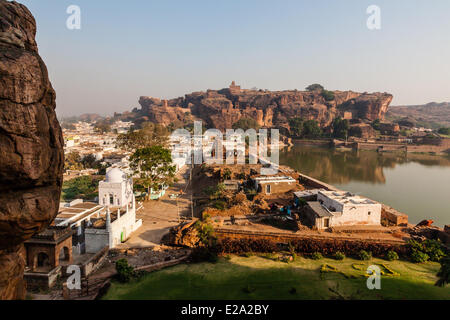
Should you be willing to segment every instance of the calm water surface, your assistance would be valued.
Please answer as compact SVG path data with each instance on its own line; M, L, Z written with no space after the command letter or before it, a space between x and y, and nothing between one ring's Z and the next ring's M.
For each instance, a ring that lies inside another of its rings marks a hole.
M419 154L379 153L372 151L341 151L333 149L313 146L296 145L280 152L280 163L291 167L301 172L342 189L368 197L391 206L409 215L409 222L417 223L424 219L433 219L438 227L450 223L450 157Z

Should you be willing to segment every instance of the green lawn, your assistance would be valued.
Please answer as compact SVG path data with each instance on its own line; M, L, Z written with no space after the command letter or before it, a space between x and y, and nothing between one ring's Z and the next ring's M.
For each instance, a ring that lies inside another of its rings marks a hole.
M232 255L231 259L221 258L218 263L183 264L148 274L139 280L127 284L113 283L104 299L194 299L339 299L450 299L450 287L439 288L433 285L436 280L436 274L440 267L438 263L415 264L403 261L388 262L381 259L373 259L368 262L364 262L348 258L342 261L330 259L313 260L299 257L295 262L288 263L276 261L262 256L242 257ZM367 289L364 271L356 270L351 264L362 263L366 266L379 263L383 263L401 275L397 276L382 276L381 283L381 290L371 290ZM328 263L343 273L321 273L320 269L324 263Z

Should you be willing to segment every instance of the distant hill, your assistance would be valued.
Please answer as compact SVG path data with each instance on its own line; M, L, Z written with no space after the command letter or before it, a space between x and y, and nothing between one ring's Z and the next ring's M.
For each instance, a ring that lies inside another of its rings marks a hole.
M388 111L386 117L387 119L395 121L403 118L407 118L415 122L417 126L421 126L434 129L442 127L450 127L450 102L446 102L440 103L432 102L427 104L421 105L399 106L391 106Z
M116 114L115 118L127 121L133 121L136 125L149 121L167 126L180 127L190 123L194 120L201 119L207 128L216 128L220 130L225 130L231 128L241 120L253 119L260 127L279 128L282 134L290 133L290 120L297 117L309 120L316 120L322 128L329 127L335 118L344 116L348 119L374 121L378 119L383 120L393 98L390 93L361 93L350 91L329 91L318 85L305 91L292 90L276 91L244 89L237 85L233 81L228 88L190 93L178 98L167 100L151 97L141 97L139 101L142 109L135 109L127 114Z
M104 120L102 119L106 118L98 114L92 113L86 113L88 114L83 114L78 116L64 117L61 119L59 119L63 122L68 123L74 123L79 121L86 122L96 122L100 120Z

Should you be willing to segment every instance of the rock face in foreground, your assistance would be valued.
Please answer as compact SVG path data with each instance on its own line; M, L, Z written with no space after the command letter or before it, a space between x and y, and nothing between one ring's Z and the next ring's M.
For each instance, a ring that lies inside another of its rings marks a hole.
M127 115L128 119L138 122L149 121L165 125L185 123L191 121L191 117L203 120L208 127L217 128L222 130L232 128L233 124L242 118L255 118L260 126L278 128L289 133L289 120L294 117L300 117L310 120L317 120L323 128L329 126L336 117L340 116L347 119L354 119L372 121L378 119L383 120L393 96L386 93L358 93L350 91L334 91L334 99L330 101L325 100L320 91L280 91L246 90L242 89L233 82L228 89L216 90L210 90L188 94L183 97L166 101L150 97L141 97L139 102L143 108L132 112L133 117Z
M35 40L36 24L32 15L25 6L17 3L0 0L0 211L0 299L23 299L25 295L25 286L23 280L23 273L25 264L23 242L49 225L57 214L62 183L63 157L63 144L62 133L55 112L55 93L49 81L46 67L39 55Z

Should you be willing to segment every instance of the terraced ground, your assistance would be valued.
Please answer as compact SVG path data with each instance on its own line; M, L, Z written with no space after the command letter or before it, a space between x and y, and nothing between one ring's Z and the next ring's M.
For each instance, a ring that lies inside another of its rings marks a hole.
M146 275L139 279L127 284L113 283L104 299L199 299L364 299L441 299L450 300L450 286L442 288L434 286L440 265L432 262L417 264L405 261L396 261L390 262L375 258L370 261L363 261L347 258L342 261L326 258L315 260L299 257L293 262L278 261L272 256L230 256L221 259L216 263L183 264ZM365 272L368 266L373 264L384 265L398 275L382 276L380 290L371 290L367 289ZM327 270L336 268L338 272L320 272L324 264L328 265Z

